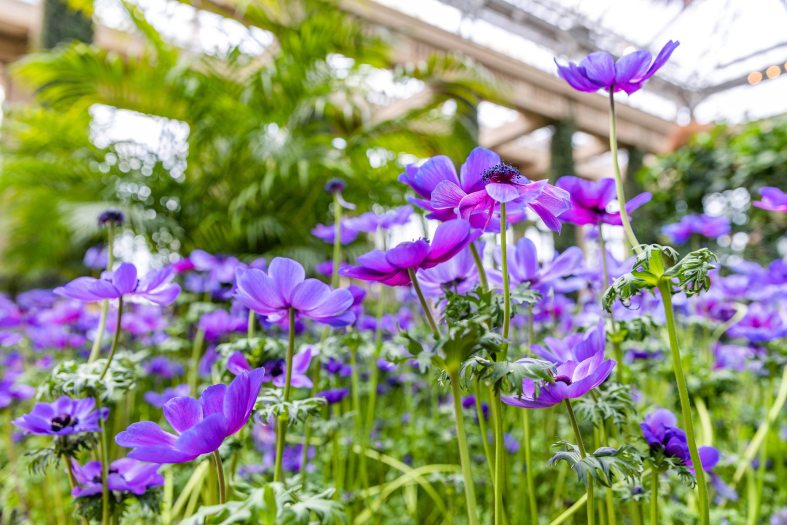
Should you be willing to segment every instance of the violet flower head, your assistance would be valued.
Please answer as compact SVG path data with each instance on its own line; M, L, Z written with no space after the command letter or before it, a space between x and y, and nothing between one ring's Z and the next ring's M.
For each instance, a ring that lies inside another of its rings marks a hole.
M180 292L180 286L171 282L174 277L174 271L170 266L148 274L140 280L137 279L137 269L132 263L122 263L112 272L105 272L100 279L89 277L79 277L63 286L54 289L55 294L84 302L94 302L128 296L140 297L162 306L166 306L174 302Z
M431 243L423 239L399 244L386 252L379 250L373 250L357 258L358 266L348 268L340 272L343 276L369 281L381 282L390 286L404 286L410 284L409 270L414 271L431 268L452 258L479 236L482 232L473 230L469 222L462 220L452 220L440 224L436 230Z
M767 305L760 302L750 304L746 313L742 319L728 330L727 334L733 338L742 338L754 343L763 343L781 338L787 335L787 316L779 309L777 305Z
M684 431L677 426L677 417L667 409L657 409L646 417L640 425L644 437L651 449L662 449L666 455L680 459L686 467L693 467L686 435ZM703 470L709 471L718 463L720 455L718 450L711 446L701 446L698 450Z
M561 221L577 225L598 225L602 223L614 225L623 225L619 212L609 210L610 204L617 200L617 196L614 179L606 178L594 181L572 176L563 176L556 181L556 186L565 190L571 195L571 208L559 216ZM630 215L632 211L650 201L652 197L651 193L646 192L638 195L629 200L626 205L626 211Z
M293 357L293 370L291 376L291 385L295 388L311 388L313 385L312 381L307 374L313 355L314 351L312 346L307 345L304 349L296 353ZM285 386L286 378L286 361L282 359L279 359L265 363L265 374L263 378L263 383L271 382L276 386L282 388ZM236 351L227 359L227 369L233 374L238 375L253 369L242 352Z
M469 248L465 248L451 259L432 268L419 270L417 276L425 294L431 296L442 296L448 290L460 294L466 294L477 286L479 282L479 274L473 258Z
M346 289L332 290L328 285L316 279L305 279L305 271L302 265L291 259L277 257L271 262L268 272L256 269L238 269L236 297L240 303L259 314L266 316L268 321L275 322L287 319L290 309L294 310L297 317L309 318L317 322L336 327L347 326L355 320L355 314L350 309L354 302L353 295Z
M161 393L153 391L149 391L144 394L145 401L157 408L161 408L170 400L176 397L188 396L190 392L189 384L182 384L176 386L167 388L163 391Z
M144 369L147 374L169 379L183 374L184 370L182 365L164 356L154 356L145 362L143 366Z
M133 449L127 457L151 463L183 463L218 449L226 438L238 432L246 423L250 417L263 381L264 369L259 368L249 372L245 372L234 379L230 385L218 384L206 388L198 399L187 397L176 397L167 402L163 407L164 416L177 434L164 431L158 424L148 421L134 423L115 437L116 444Z
M557 366L553 382L545 382L540 386L537 396L535 392L535 382L530 379L524 379L522 385L522 396L503 396L502 401L509 405L525 408L547 408L558 404L567 399L579 398L600 385L609 377L616 363L614 360L605 360L603 350L580 362L574 361L567 361Z
M94 410L95 402L94 398L74 399L63 396L52 403L37 403L29 414L24 415L14 420L13 424L28 434L62 436L86 432L100 431L99 419L106 419L109 411L107 407L98 411Z
M727 235L730 231L730 224L728 219L724 217L714 217L702 214L691 214L683 217L678 223L668 224L662 228L662 233L669 238L671 242L682 244L686 242L694 235L699 235L708 238L716 238L722 235Z
M512 285L528 284L532 288L538 290L543 294L558 281L576 273L583 269L584 257L581 250L577 247L570 247L558 255L551 261L539 266L537 250L535 244L530 239L523 237L513 246L507 246L507 255L509 274ZM489 276L491 281L498 285L502 284L502 273L497 270L489 270ZM502 253L499 248L495 253L495 258L499 264L502 259Z
M752 202L752 205L761 209L774 212L787 212L787 195L783 191L776 187L767 186L760 189L761 200Z
M222 309L204 314L200 319L198 323L198 328L202 330L207 341L215 341L228 334L235 332L242 332L246 330L247 326L247 318L229 313Z
M129 494L141 496L150 488L164 485L164 478L158 473L159 465L148 464L129 458L121 458L111 463L108 470L107 486L112 493ZM82 466L75 460L71 459L72 469L76 484L72 491L72 497L79 498L102 494L102 464L98 461L92 461Z
M535 354L543 359L559 364L570 361L581 362L598 353L603 353L606 343L606 334L603 319L599 321L593 328L583 333L575 333L561 340L550 336L545 338L546 347L534 344L532 349Z
M367 212L353 218L347 220L347 227L360 232L375 233L378 229L387 230L394 226L403 225L408 223L413 211L412 207L408 206L402 206L395 209L379 214L372 212Z
M624 91L629 95L641 89L644 83L658 71L667 61L680 42L669 40L661 50L654 61L650 52L641 49L625 55L615 61L609 53L599 51L590 54L577 64L569 62L567 66L562 66L555 60L558 70L558 74L575 90L585 92L595 92L601 89L608 91Z
M124 220L124 215L121 211L117 210L110 209L103 212L98 216L97 220L98 226L107 226L105 225L119 226L123 224Z
M0 381L0 409L6 408L16 401L20 401L31 398L36 392L34 387L24 384L16 382L15 374L6 370L5 376Z
M325 399L328 405L332 405L340 402L344 399L349 395L349 390L345 388L334 388L317 393L315 397L320 397Z
M95 270L103 270L106 268L108 261L108 255L107 248L101 244L96 246L93 246L87 249L83 258L83 263L87 268Z

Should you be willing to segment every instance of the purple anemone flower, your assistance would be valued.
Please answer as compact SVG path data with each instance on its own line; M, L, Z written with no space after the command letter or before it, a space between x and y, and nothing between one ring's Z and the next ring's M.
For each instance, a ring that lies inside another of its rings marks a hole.
M347 220L347 227L360 232L374 233L378 230L387 230L394 226L403 225L408 223L413 211L412 207L408 206L402 206L395 209L379 214L372 212L367 212L353 218Z
M89 277L80 277L61 287L55 288L54 293L61 296L85 302L93 302L129 296L141 297L162 306L166 306L174 302L180 292L180 286L170 282L174 277L174 270L169 266L157 271L150 273L140 280L137 279L137 269L132 263L122 263L112 272L105 272L101 279Z
M167 402L163 407L164 416L178 435L164 431L158 424L148 421L134 423L115 437L116 444L133 449L127 457L151 463L183 463L218 449L226 438L238 432L246 423L251 415L263 381L264 369L258 368L237 376L229 386L218 384L206 388L198 399L187 397L176 397Z
M87 268L95 270L103 270L106 268L108 260L108 252L106 247L102 245L97 245L87 249L83 258L83 263Z
M19 401L31 398L36 392L34 387L24 384L16 382L15 374L7 371L4 378L0 382L0 409L6 408L16 401Z
M625 55L615 61L609 53L603 52L595 52L590 54L577 64L571 62L566 66L561 66L555 58L559 76L565 80L575 90L585 92L595 92L601 89L616 91L624 91L629 95L639 90L647 80L655 74L667 61L680 42L670 40L661 50L654 61L650 52L641 49Z
M752 202L752 205L761 209L774 212L787 212L787 195L783 191L776 187L767 186L760 189L761 200Z
M94 410L95 402L94 398L74 399L63 396L52 403L37 403L29 414L24 415L14 420L13 424L28 434L62 436L86 432L100 431L99 419L106 419L109 411L107 407L98 411Z
M431 243L423 239L415 241L401 243L387 252L373 250L357 258L359 266L351 267L341 272L343 276L364 280L381 282L390 286L403 286L411 283L409 271L432 268L443 262L448 261L479 236L482 232L473 230L469 222L461 220L451 220L438 225Z
M222 309L204 314L199 320L198 327L202 330L207 341L215 341L228 334L234 332L244 332L247 328L247 316L234 315Z
M150 488L164 485L164 478L158 473L159 465L148 464L129 458L121 458L111 463L108 472L107 484L110 491L116 493L141 496ZM72 490L72 497L79 498L102 494L102 464L98 461L92 461L82 466L75 460L71 458L72 470L77 484Z
M149 391L144 394L144 400L154 407L161 408L170 400L176 397L188 396L190 392L189 385L185 384L167 388L163 391L161 393L153 391Z
M522 385L522 396L503 396L502 401L509 405L525 408L547 408L558 404L567 399L579 398L600 385L608 378L616 364L615 360L605 360L603 350L580 362L574 361L566 361L558 366L552 383L544 382L540 387L537 395L535 395L535 382L530 379L524 379Z
M550 336L545 338L546 347L539 345L532 345L533 353L546 360L559 364L570 361L581 362L604 350L606 342L606 334L603 319L599 321L593 328L583 333L575 333L561 340Z
M442 296L447 289L459 294L466 294L477 286L479 281L479 274L469 247L465 248L451 259L432 268L418 270L418 280L425 294L431 296Z
M318 224L311 230L311 234L327 243L334 243L335 239L335 225L330 225ZM359 235L359 231L350 227L349 220L343 220L340 225L340 242L342 245L349 244L355 241Z
M144 363L143 368L147 374L169 379L183 374L184 370L182 365L164 356L154 356Z
M313 355L313 346L307 345L304 349L296 353L293 357L293 370L291 376L291 385L295 388L311 388L313 385L312 381L306 374L309 368ZM279 359L265 364L265 374L263 379L263 383L271 382L276 386L282 388L285 386L286 374L286 360ZM251 366L242 352L236 351L227 359L227 369L233 374L238 375L251 370Z
M709 238L716 238L722 235L727 235L730 231L730 224L728 219L724 217L714 217L702 214L685 215L678 223L668 224L662 228L662 233L669 238L671 242L682 244L688 241L694 234Z
M290 309L295 310L296 316L308 318L318 322L336 327L346 326L354 321L355 317L350 309L354 301L352 294L348 290L342 289L332 290L328 285L316 279L305 279L305 272L303 266L291 259L277 257L271 262L268 273L257 269L238 270L237 279L237 298L240 303L259 314L267 316L268 321L276 322L287 318Z
M774 308L767 306L760 302L756 302L749 305L747 312L742 319L728 330L728 335L733 338L742 338L754 343L763 343L781 338L787 335L787 322L785 314L778 307Z
M577 273L583 269L584 257L581 250L577 247L570 247L562 253L556 255L552 261L539 265L537 252L535 244L530 239L523 237L518 241L514 247L508 246L507 255L509 274L512 285L527 284L543 294L559 281L564 278ZM491 281L497 284L502 284L502 273L497 270L489 270L489 276ZM495 258L500 264L502 252L499 248L495 254Z
M335 404L340 402L344 399L349 395L349 390L345 388L334 388L317 393L315 397L320 397L324 398L329 405Z
M559 216L561 221L577 225L598 225L602 223L621 226L622 222L619 212L609 210L610 204L617 199L617 196L614 179L606 178L594 181L572 176L563 176L556 181L556 186L567 191L571 197L571 208ZM630 215L632 211L650 201L652 197L651 193L645 192L634 197L626 203L626 211Z
M662 449L669 456L680 459L688 467L693 467L685 432L677 426L677 417L667 409L657 409L646 417L644 421L640 424L644 437L651 449ZM720 456L719 451L713 446L701 446L698 450L703 470L709 471L718 463Z

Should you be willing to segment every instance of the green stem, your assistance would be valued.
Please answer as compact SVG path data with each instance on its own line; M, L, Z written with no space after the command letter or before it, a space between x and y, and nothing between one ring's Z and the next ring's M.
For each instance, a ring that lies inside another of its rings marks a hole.
M503 497L504 469L504 439L502 415L502 404L500 400L500 392L496 385L493 389L493 393L490 405L493 421L494 429L495 451L494 474L494 525L502 525L504 522Z
M478 516L476 504L475 493L468 448L465 432L461 400L461 394L459 386L459 378L457 369L451 369L449 372L452 393L458 444L460 455L460 459L464 480L465 493L469 525L478 525Z
M100 431L100 444L101 458L102 480L102 525L109 525L110 521L110 496L108 484L109 468L110 459L106 428L106 421L99 417ZM97 409L100 415L102 408L101 399L97 395Z
M475 406L479 423L479 429L482 439L481 439L486 460L490 475L490 479L494 479L494 462L489 445L486 425L481 398L480 380L476 377L475 382Z
M480 284L483 290L488 290L488 280L487 276L482 260L478 251L474 243L470 243L469 247L477 269L479 277Z
M709 525L709 505L705 478L694 435L690 401L681 359L673 310L671 283L667 280L661 280L658 286L663 303L668 331L674 373L678 389L685 432L686 432L690 455L695 469L700 509L700 524Z
M531 524L538 524L538 508L535 490L532 455L532 447L531 430L529 416L530 411L525 408L522 412L524 436L524 440L526 471L526 477L530 517Z
M256 315L253 310L249 310L247 325L247 339L251 339L255 336L256 322Z
M619 211L624 232L627 239L635 253L639 254L641 251L640 245L630 224L626 208L626 201L622 177L618 157L618 148L616 136L616 117L614 97L614 90L609 90L610 110L610 148L612 156L617 195L620 210Z
M202 350L205 335L203 329L198 328L193 342L191 360L191 367L189 377L189 384L190 390L195 396L198 382L199 372L199 362L202 354Z
M501 269L503 280L504 308L503 331L503 338L507 340L509 336L511 309L510 282L510 278L508 270L507 251L507 238L506 203L500 203L501 252ZM507 351L507 343L504 343L504 347Z
M432 313L419 284L414 269L408 269L408 273L422 308L432 331L436 338L439 338L439 330Z
M342 207L340 203L339 192L334 192L333 195L334 227L334 238L332 259L333 264L332 268L331 285L334 288L338 287L339 283L339 268L341 257L341 223Z
M577 442L581 457L584 459L587 455L578 424L573 408L569 399L567 398L565 402L569 417ZM594 489L592 477L587 477L587 521L588 525L594 525L595 521L594 502Z
M617 363L616 369L617 369L618 378L622 384L627 384L627 367L624 362L622 348L616 336L612 343L614 356ZM601 253L603 276L603 290L601 294L602 302L604 293L609 286L609 277L606 245L601 224L599 224L599 246ZM615 321L614 314L611 310L610 317L614 326Z
M102 382L109 369L115 353L116 351L120 335L124 302L123 303L123 298L122 296L118 298L118 305L115 330L109 354L105 366L100 375L99 380Z
M285 384L283 396L283 401L286 405L290 400L292 371L292 366L294 354L295 338L295 309L289 308L289 315L288 346L286 360L286 367ZM282 462L288 419L288 414L285 412L276 417L276 424L277 428L276 437L276 454L274 470L274 482L281 481L283 477Z
M357 360L357 347L351 347L350 355L352 371L351 375L352 397L352 406L354 415L355 431L355 435L360 442L361 450L359 457L359 477L364 490L368 490L369 487L366 469L366 437L363 430L364 426L361 407L359 368Z
M106 329L109 307L109 301L104 299L101 303L100 319L98 327L88 360L89 363L93 362L98 358L103 337Z
M218 490L219 504L224 504L226 501L226 487L223 466L222 460L218 450L214 450L212 454L215 471L217 476Z
M652 475L652 487L651 502L650 513L651 525L659 525L658 518L658 510L659 488L659 471L654 468Z

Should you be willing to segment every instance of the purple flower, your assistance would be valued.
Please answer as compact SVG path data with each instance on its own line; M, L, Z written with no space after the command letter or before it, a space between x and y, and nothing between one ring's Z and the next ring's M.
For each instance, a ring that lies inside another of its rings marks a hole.
M148 421L134 423L114 438L120 446L134 449L127 455L133 459L154 463L183 463L218 449L225 439L240 430L250 417L263 381L264 369L259 368L249 372L245 372L234 379L230 385L218 384L205 389L199 399L188 397L176 397L167 402L163 407L164 416L178 435L166 432L158 424Z
M742 338L754 343L762 343L778 339L787 335L787 322L785 322L784 314L777 308L770 308L762 303L751 303L746 313L742 319L728 330L728 335L733 338Z
M202 330L207 341L215 341L227 334L234 332L242 332L246 330L247 326L247 318L236 315L232 315L224 310L217 310L205 314L199 319L198 327Z
M329 405L335 404L340 402L344 399L349 395L349 390L345 388L335 388L331 389L317 393L315 397L320 397L324 398Z
M14 420L13 424L28 434L62 436L79 433L100 431L99 418L106 419L109 410L105 407L99 411L94 410L95 402L94 398L78 399L73 399L63 396L53 403L37 403L31 412Z
M557 364L571 361L582 362L598 353L603 353L606 342L606 334L603 319L599 321L593 328L584 333L573 334L562 340L551 337L545 337L546 348L540 345L532 345L533 353L542 358Z
M164 478L158 473L159 465L151 465L129 458L121 458L111 463L108 472L107 486L111 492L125 494L143 495L149 488L164 485ZM75 498L79 498L97 495L102 493L102 464L98 461L93 461L81 466L76 460L71 459L72 469L77 485L72 490L72 494Z
M117 210L110 209L104 211L98 216L97 221L98 225L101 226L109 225L118 226L122 225L124 221L124 215L121 211Z
M311 388L313 385L312 381L306 374L310 365L313 354L313 350L312 346L307 345L304 349L297 353L293 357L293 369L291 377L291 385L295 388ZM263 383L271 382L276 386L282 388L285 386L286 374L286 362L282 359L272 361L264 364L265 374L263 378ZM251 366L241 351L236 351L229 358L227 362L227 369L233 374L238 375L251 370Z
M685 432L677 426L677 419L673 413L665 409L657 409L646 417L640 425L644 437L651 449L662 449L666 455L680 459L688 468L693 466ZM703 469L708 472L718 463L720 455L716 448L709 446L701 446L698 450Z
M335 239L335 226L331 225L317 224L311 231L312 235L328 243L334 243ZM359 235L359 231L351 228L348 224L347 220L340 222L340 242L342 245L349 244L355 241Z
M170 400L176 397L189 396L190 389L187 384L182 384L174 387L167 388L160 393L153 391L149 391L144 394L144 400L154 407L161 408Z
M14 402L31 398L36 393L35 388L25 384L17 383L15 374L7 371L4 378L0 382L0 409L8 407Z
M584 257L581 250L577 247L570 247L561 254L557 255L553 260L539 267L537 250L535 245L530 239L523 237L516 243L515 247L508 246L507 256L509 275L512 285L527 284L534 289L545 292L556 282L563 278L578 272L583 267ZM502 272L495 270L489 270L490 279L497 284L502 284ZM495 254L496 261L500 264L502 252L499 248Z
M147 374L161 377L167 379L182 375L184 370L182 365L164 356L155 356L145 362L143 366Z
M714 217L702 214L685 215L679 222L667 225L662 228L662 233L675 243L682 244L688 241L692 235L700 235L707 238L716 238L722 235L727 235L730 231L730 227L729 220L724 217Z
M97 270L102 270L106 268L108 260L108 255L107 248L102 245L99 245L88 248L84 255L83 262L87 268Z
M564 176L556 181L556 186L565 190L571 195L571 208L560 215L559 220L577 225L598 225L602 223L621 226L622 222L619 212L609 210L610 204L617 199L614 179L606 178L594 181L572 176ZM626 210L628 214L651 200L652 196L649 192L644 192L627 201Z
M595 92L601 89L617 91L623 90L629 95L639 90L647 79L653 76L667 61L680 42L670 40L661 50L654 61L650 52L643 50L634 51L619 58L616 62L610 54L605 52L595 52L590 54L577 64L571 62L566 66L561 66L555 58L559 76L565 80L575 90L586 92Z
M241 264L237 257L220 254L211 254L203 250L196 249L191 252L189 259L195 270L208 273L208 282L214 285L233 283L236 270Z
M366 212L355 218L348 219L346 223L348 228L361 232L374 233L379 229L386 230L394 226L408 224L413 211L412 207L408 206L404 206L379 214L372 212Z
M469 222L461 220L450 220L439 225L430 244L424 239L401 243L387 252L373 250L357 258L359 266L351 267L341 272L343 276L364 280L381 282L390 286L402 286L410 284L409 270L427 269L449 260L480 235L480 231L473 231Z
M787 212L787 194L778 188L767 186L760 189L761 200L752 202L753 206L766 210L774 212Z
M442 296L447 289L459 294L465 294L477 286L479 279L478 271L469 248L465 248L451 259L432 268L419 270L417 276L425 294L431 296Z
M579 398L603 383L611 373L616 363L614 360L605 360L603 350L580 362L574 361L566 361L558 366L552 383L544 382L535 396L535 382L530 379L524 379L522 385L522 396L503 396L502 401L509 405L525 408L547 408L560 403L567 399Z
M117 299L123 296L132 296L141 297L162 306L170 305L177 297L180 292L180 287L176 284L171 283L174 273L173 269L169 267L148 274L143 279L137 280L137 268L132 263L121 263L115 271L105 273L100 280L90 277L80 277L54 290L55 294L65 297L85 302L93 302L110 299Z
M333 375L338 375L341 377L349 377L352 373L352 368L350 365L336 359L331 356L323 366L323 367L327 372Z
M237 300L248 308L267 317L268 321L276 322L287 318L290 309L295 310L297 316L309 318L315 321L337 327L345 326L353 322L355 318L354 314L349 310L353 303L353 295L345 289L332 290L328 285L316 279L305 279L305 272L303 266L293 260L284 258L274 258L270 265L268 273L257 269L239 270L237 277Z

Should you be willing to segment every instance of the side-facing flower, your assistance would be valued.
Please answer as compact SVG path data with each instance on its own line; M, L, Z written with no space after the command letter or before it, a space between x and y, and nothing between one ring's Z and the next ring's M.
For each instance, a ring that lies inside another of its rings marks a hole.
M752 202L752 205L761 209L774 212L787 212L787 195L783 191L776 187L767 186L760 189L761 200Z
M335 225L318 224L311 230L311 234L327 243L334 243L335 239ZM349 244L355 241L358 237L359 231L350 227L349 224L349 220L343 220L340 224L340 240L341 244Z
M236 297L240 303L259 314L266 316L269 321L276 322L287 318L290 309L294 310L297 317L308 318L321 323L337 327L346 326L354 321L355 315L349 310L353 304L353 296L348 290L342 289L332 290L328 285L316 279L305 279L305 271L302 265L292 259L282 258L275 258L270 264L268 272L256 269L238 269Z
M555 58L559 76L565 80L575 90L586 92L595 92L601 89L625 92L631 94L639 90L647 80L651 77L665 64L680 43L676 41L669 41L661 50L654 61L649 51L639 50L625 55L615 61L609 53L603 52L595 52L590 54L577 64L569 62L567 66L561 66Z
M683 464L688 467L693 467L685 432L677 426L677 417L667 409L657 409L646 417L640 425L644 437L651 449L662 449L666 455L680 459ZM715 447L709 446L698 447L699 456L704 471L709 471L719 462L719 452Z
M94 398L74 399L63 396L52 403L37 403L29 414L24 415L14 420L13 424L28 434L62 436L86 432L94 432L100 430L99 420L107 417L109 411L106 407L98 411L94 410L95 402Z
M688 241L694 234L709 238L715 238L730 233L730 225L729 220L724 217L714 217L702 214L693 214L685 216L677 223L665 225L662 229L662 233L669 238L671 242L682 244Z
M175 397L163 405L164 416L177 434L165 431L156 423L149 421L135 422L115 437L116 444L133 449L127 457L151 463L184 463L201 455L216 451L226 438L238 432L247 422L253 409L263 381L264 369L259 368L239 375L229 386L222 384L210 386L203 391L199 399L188 397Z
M503 396L500 400L509 405L525 408L547 408L558 404L567 399L579 398L600 385L609 377L616 363L614 360L605 360L603 350L582 361L567 361L557 366L553 382L546 382L542 383L536 394L536 385L534 381L526 378L522 382L522 396Z
M180 292L180 286L171 282L174 277L174 270L170 267L150 273L140 280L137 279L137 269L132 263L121 263L115 271L103 273L102 278L82 277L77 278L63 286L54 289L55 294L84 302L94 302L112 299L118 299L124 296L134 296L143 298L162 306L170 305L177 297Z
M150 488L164 485L164 478L158 473L159 465L152 465L128 458L122 458L112 462L108 470L107 486L110 491L121 495L130 494L141 496ZM76 484L72 490L72 495L76 498L81 498L102 494L102 464L98 461L92 461L82 466L75 460L71 459L72 470Z
M537 344L532 345L533 353L542 358L557 364L569 361L581 362L598 353L603 353L606 341L606 335L603 320L599 321L593 328L583 333L572 334L562 340L552 337L545 337L546 347Z
M540 265L535 244L530 239L523 237L516 243L515 247L507 246L508 271L512 285L526 284L544 294L554 284L561 279L583 271L584 257L581 250L577 247L570 247L555 257L552 261ZM489 270L490 281L502 285L502 273L497 270ZM499 248L495 253L495 260L500 264L502 252Z
M392 286L403 286L411 283L409 271L432 268L452 258L479 236L481 232L472 230L469 222L461 220L452 220L440 224L436 230L431 243L423 239L410 242L401 243L388 251L373 250L357 258L359 266L349 267L340 273L345 276L363 280L380 282Z
M570 194L571 202L571 208L560 215L559 220L577 225L598 225L602 223L621 226L622 222L619 212L610 210L610 204L617 199L615 180L611 178L605 178L594 181L572 176L563 176L556 181L556 186L565 190ZM652 196L649 192L644 192L629 200L626 204L626 210L628 214L651 200Z

